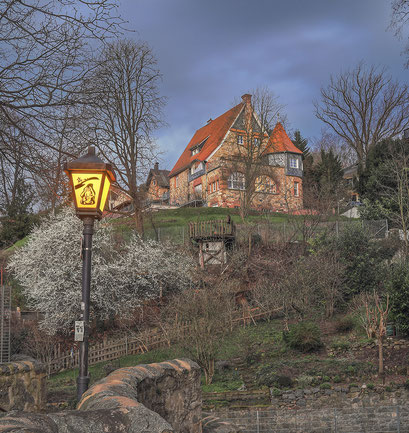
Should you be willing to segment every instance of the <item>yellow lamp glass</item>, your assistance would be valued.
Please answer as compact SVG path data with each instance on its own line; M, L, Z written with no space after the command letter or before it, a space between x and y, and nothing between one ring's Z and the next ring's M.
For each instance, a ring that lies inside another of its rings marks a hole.
M107 199L111 183L115 181L115 176L111 164L105 163L95 155L95 148L91 145L88 149L88 154L81 157L74 161L70 162L64 164L64 170L70 178L77 215L81 218L91 217L101 219Z
M105 205L108 195L111 184L111 182L109 176L105 175L105 176L102 193L100 204L100 211L103 212L105 207Z
M76 204L77 209L97 209L103 178L105 174L103 173L88 172L84 173L74 172L72 174L72 179Z

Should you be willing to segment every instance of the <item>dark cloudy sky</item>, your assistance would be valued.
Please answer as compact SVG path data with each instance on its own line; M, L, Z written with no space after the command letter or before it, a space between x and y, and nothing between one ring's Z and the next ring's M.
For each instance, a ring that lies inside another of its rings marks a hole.
M404 46L387 28L390 21L390 0L141 0L121 0L121 13L129 22L128 27L137 31L128 37L148 41L156 56L163 78L161 93L169 99L164 113L169 126L157 132L158 142L164 153L161 164L165 168L171 169L196 129L204 125L210 117L214 118L226 111L243 94L259 86L268 86L280 99L285 108L291 128L297 129L312 142L318 139L323 125L314 115L313 100L319 97L320 87L328 82L330 75L354 67L361 59L370 64L387 66L394 78L407 83L409 71L403 68L404 58L401 54Z

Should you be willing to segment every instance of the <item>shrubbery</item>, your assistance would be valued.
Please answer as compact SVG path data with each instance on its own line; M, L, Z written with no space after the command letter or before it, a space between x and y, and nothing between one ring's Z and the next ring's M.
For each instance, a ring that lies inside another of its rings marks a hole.
M310 352L318 350L323 346L321 339L321 332L319 328L316 324L309 322L300 322L296 324L291 326L289 332L285 334L284 338L290 348L298 350L302 352Z
M342 333L352 331L355 326L354 318L350 316L344 316L337 321L335 325L336 326L336 330L338 333Z
M409 334L409 267L407 263L403 263L394 266L394 267L391 271L389 279L386 284L387 290L390 297L390 306L391 310L390 319L394 321L398 329L400 334L408 336Z

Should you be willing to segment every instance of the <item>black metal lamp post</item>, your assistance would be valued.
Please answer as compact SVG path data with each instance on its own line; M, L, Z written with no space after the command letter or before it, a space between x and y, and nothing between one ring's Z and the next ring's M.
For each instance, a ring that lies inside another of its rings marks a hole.
M95 219L101 219L111 184L116 179L111 165L104 162L95 155L95 148L90 146L88 150L88 154L64 165L64 170L70 179L77 216L83 220L84 227L83 232L83 251L82 286L81 321L76 323L82 332L79 356L79 375L77 379L77 398L79 402L82 395L88 388L90 378L88 374L88 352L90 297L91 267L92 236Z

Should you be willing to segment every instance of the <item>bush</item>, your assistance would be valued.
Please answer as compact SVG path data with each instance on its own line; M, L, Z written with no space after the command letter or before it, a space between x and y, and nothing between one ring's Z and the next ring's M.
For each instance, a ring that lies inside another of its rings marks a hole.
M296 324L291 326L289 331L286 336L286 339L290 348L298 350L302 352L310 352L318 350L323 346L321 339L321 332L317 325L313 323L309 322L300 322Z
M272 370L270 366L264 366L260 368L259 368L257 372L256 373L256 383L260 386L264 386L271 387L276 384L277 377L276 372Z
M327 389L331 389L331 387L330 383L326 382L324 384L323 382L320 386L320 389L324 390Z
M281 375L282 376L278 376L276 380L277 385L281 388L288 388L292 386L293 382L291 378L287 376Z
M274 397L278 397L281 396L281 391L279 389L275 388L273 388L272 393L272 394Z
M314 382L314 377L306 375L302 375L297 378L297 383L299 387L304 388L308 386L311 386Z
M270 388L274 386L278 388L288 388L292 387L293 383L292 379L290 377L283 375L277 375L275 371L269 366L263 366L257 371L256 376L256 381L259 386L266 386Z
M333 382L336 383L340 383L342 380L340 376L338 375L337 375L333 378Z
M387 289L390 296L390 310L391 308L390 320L393 320L398 329L400 334L407 336L409 336L409 269L407 264L401 263L403 264L396 265L391 271L389 279L386 284Z
M331 348L335 350L345 351L349 349L350 348L350 344L347 340L343 339L332 341Z
M376 387L375 386L373 383L368 383L367 385L367 389L372 390Z
M383 274L383 267L382 262L387 256L381 244L371 242L368 232L359 225L355 224L350 224L347 230L343 231L340 236L338 242L338 247L342 263L345 267L344 278L344 299L348 300L361 292L373 291L373 287L377 287L378 282L382 280Z
M340 333L348 332L354 329L355 323L353 317L349 316L344 316L336 322L336 331Z

